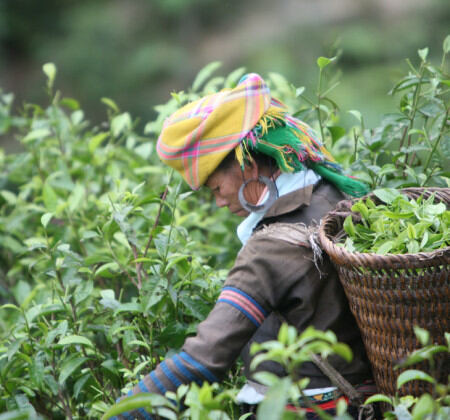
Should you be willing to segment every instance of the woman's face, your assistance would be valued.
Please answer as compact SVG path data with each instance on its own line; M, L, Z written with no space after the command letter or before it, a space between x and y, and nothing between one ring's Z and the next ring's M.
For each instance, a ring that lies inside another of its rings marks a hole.
M238 161L232 163L232 165L225 169L216 169L209 177L205 184L213 193L218 207L227 207L233 213L239 216L243 217L248 215L248 213L241 205L238 198L239 189L243 183L247 168L243 172L240 167Z

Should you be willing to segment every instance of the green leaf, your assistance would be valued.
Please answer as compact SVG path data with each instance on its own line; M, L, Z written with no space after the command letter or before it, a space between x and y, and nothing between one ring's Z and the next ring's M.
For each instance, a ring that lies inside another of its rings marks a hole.
M342 137L346 134L346 130L342 127L338 126L329 126L327 127L331 135L333 144Z
M95 272L95 276L98 277L100 276L109 278L114 277L115 273L117 273L119 269L119 267L118 263L114 262L108 262L110 263L101 264L103 265L99 266Z
M443 43L443 50L445 54L449 53L450 51L450 35L447 35Z
M13 410L15 411L11 411L1 414L0 415L0 420L30 420L35 416L32 416L32 411L30 410Z
M411 223L407 223L407 230L408 238L411 239L416 239L417 235L417 234L414 227Z
M399 404L394 406L394 413L396 417L397 420L412 420L412 417L408 410L408 408L406 405L402 404Z
M332 350L338 355L348 362L352 362L351 361L353 357L353 354L351 349L347 344L338 342L340 343L334 343L332 346Z
M381 189L377 189L373 191L373 194L385 203L390 204L397 198L402 196L402 194L396 190L391 188L383 188Z
M417 370L411 369L413 370L408 370L400 374L397 379L397 388L399 388L405 384L406 383L413 380L421 380L426 381L431 383L435 383L435 379L423 371Z
M0 194L8 204L13 205L15 205L17 201L17 196L13 193L7 190L2 190L0 193Z
M264 399L259 405L257 411L257 416L258 420L269 420L280 419L285 407L288 397L288 393L292 383L289 377L285 377L287 378L280 379L278 383L274 386L270 387L266 394Z
M88 148L89 148L90 153L94 153L95 151L100 145L109 135L109 133L107 132L101 132L90 139Z
M113 290L109 289L104 289L106 290L101 290L100 294L101 294L102 298L100 302L104 307L109 308L114 310L118 308L120 306L120 302L119 302L115 299L115 295Z
M115 102L111 99L106 97L102 97L104 98L101 98L101 102L108 106L110 108L116 113L118 113L120 112L119 108Z
M92 295L94 287L93 285L93 281L91 280L86 280L88 281L83 281L78 285L77 286L73 294L75 300L75 304L77 305L82 302L90 296Z
M346 217L343 224L343 227L345 231L349 236L353 238L356 236L356 232L355 227L352 220L352 218L350 215Z
M83 203L86 197L85 192L85 187L80 184L78 182L70 195L68 199L69 209L71 212L75 212L75 211L80 209L83 205L82 203Z
M365 405L377 402L384 402L393 405L391 398L383 394L375 394L366 399L364 403Z
M107 410L102 417L101 420L106 420L121 413L135 410L139 408L143 408L147 410L147 411L151 411L152 405L153 400L154 402L154 395L145 393L141 393L139 394L133 395L125 398L120 401Z
M394 241L387 241L377 248L376 253L380 255L384 255L388 253L392 249L394 245Z
M425 48L424 49L420 49L418 50L418 54L422 61L425 62L428 55L429 48Z
M421 420L426 418L427 416L432 414L434 409L435 404L433 399L430 395L426 393L421 396L418 401L415 405L412 411L412 420Z
M34 358L33 356L32 363L30 369L30 376L34 384L37 389L41 389L42 385L44 381L44 377L45 369L42 356L42 353L38 353Z
M443 352L448 352L448 348L445 346L438 346L430 345L423 348L416 350L407 356L406 360L395 367L395 369L400 368L406 367L423 361L432 359L435 354Z
M244 414L241 416L240 416L238 420L245 420L249 418L249 417L255 415L251 412L247 412L249 413Z
M78 399L78 396L86 384L86 383L91 376L90 373L87 373L79 378L75 383L73 389L73 394L75 399Z
M208 64L199 71L192 85L192 89L194 92L198 91L202 84L220 67L221 67L222 63L219 61L214 61Z
M322 56L317 59L317 64L320 69L322 69L329 65L329 64L335 60L335 57L331 58L322 57Z
M86 357L81 357L77 356L75 357L65 361L62 366L60 372L59 378L58 380L59 384L63 385L68 377L72 375L80 366L88 360L88 358Z
M48 62L50 63L45 63L43 66L43 71L47 77L48 79L48 87L51 89L53 86L55 79L57 71L57 69L54 63Z
M240 78L242 77L246 70L245 67L241 67L232 71L226 78L224 85L225 88L234 88L237 84Z
M80 105L78 101L73 98L66 97L61 99L60 104L67 107L72 110L76 110L80 108Z
M0 305L0 309L13 309L19 312L21 312L21 309L17 306L13 304L5 304L1 306Z
M48 182L45 182L43 189L43 199L45 207L51 212L55 212L58 204L58 196L55 191L50 185Z
M280 378L276 375L270 372L269 372L261 371L263 372L258 372L254 373L253 377L260 383L264 385L269 387L271 386L275 386L280 380Z
M348 113L350 113L352 115L362 124L363 120L361 112L357 110L349 110Z
M121 114L114 117L111 122L111 131L114 137L117 137L121 134L127 131L131 130L132 124L131 115L127 112Z
M46 228L48 224L54 215L54 213L45 213L41 218L41 224L42 224L44 228Z
M305 87L301 86L303 87L300 87L296 88L295 95L296 97L300 97L304 92L305 91Z
M416 336L422 345L423 346L429 344L430 334L428 331L418 326L414 326L414 332Z
M114 316L122 312L134 312L132 313L139 312L143 312L141 304L137 302L127 302L129 303L124 303L119 305L115 311Z
M63 338L59 340L58 344L61 345L83 345L87 346L94 347L92 342L87 338L83 336L75 335L71 335L69 336L63 337Z
M25 143L29 143L37 139L42 139L48 137L51 133L50 129L45 128L41 128L39 129L35 129L30 132L24 137L22 141Z

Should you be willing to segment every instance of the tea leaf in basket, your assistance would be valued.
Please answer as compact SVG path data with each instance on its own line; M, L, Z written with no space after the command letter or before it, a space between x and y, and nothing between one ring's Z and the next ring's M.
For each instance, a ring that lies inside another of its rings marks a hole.
M435 203L433 194L425 200L422 196L415 199L409 198L395 189L385 188L373 191L373 195L383 202L377 205L369 198L359 200L353 203L351 209L353 214L346 217L343 224L343 229L347 236L340 238L339 244L351 252L376 253L382 255L389 253L396 254L430 252L450 245L450 213L443 202ZM361 216L358 220L357 213Z

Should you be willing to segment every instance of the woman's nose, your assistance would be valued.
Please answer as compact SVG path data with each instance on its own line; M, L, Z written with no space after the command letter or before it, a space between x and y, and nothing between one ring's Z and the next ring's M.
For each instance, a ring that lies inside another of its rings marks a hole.
M217 207L225 207L227 203L226 204L226 200L222 197L217 195L215 197Z

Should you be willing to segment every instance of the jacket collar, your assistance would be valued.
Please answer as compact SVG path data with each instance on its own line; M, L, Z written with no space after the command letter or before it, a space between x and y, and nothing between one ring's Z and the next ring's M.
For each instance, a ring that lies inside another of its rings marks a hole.
M308 185L308 186L295 190L278 198L272 206L268 209L263 218L264 219L272 217L276 217L293 211L303 206L309 206L311 201L314 185Z

